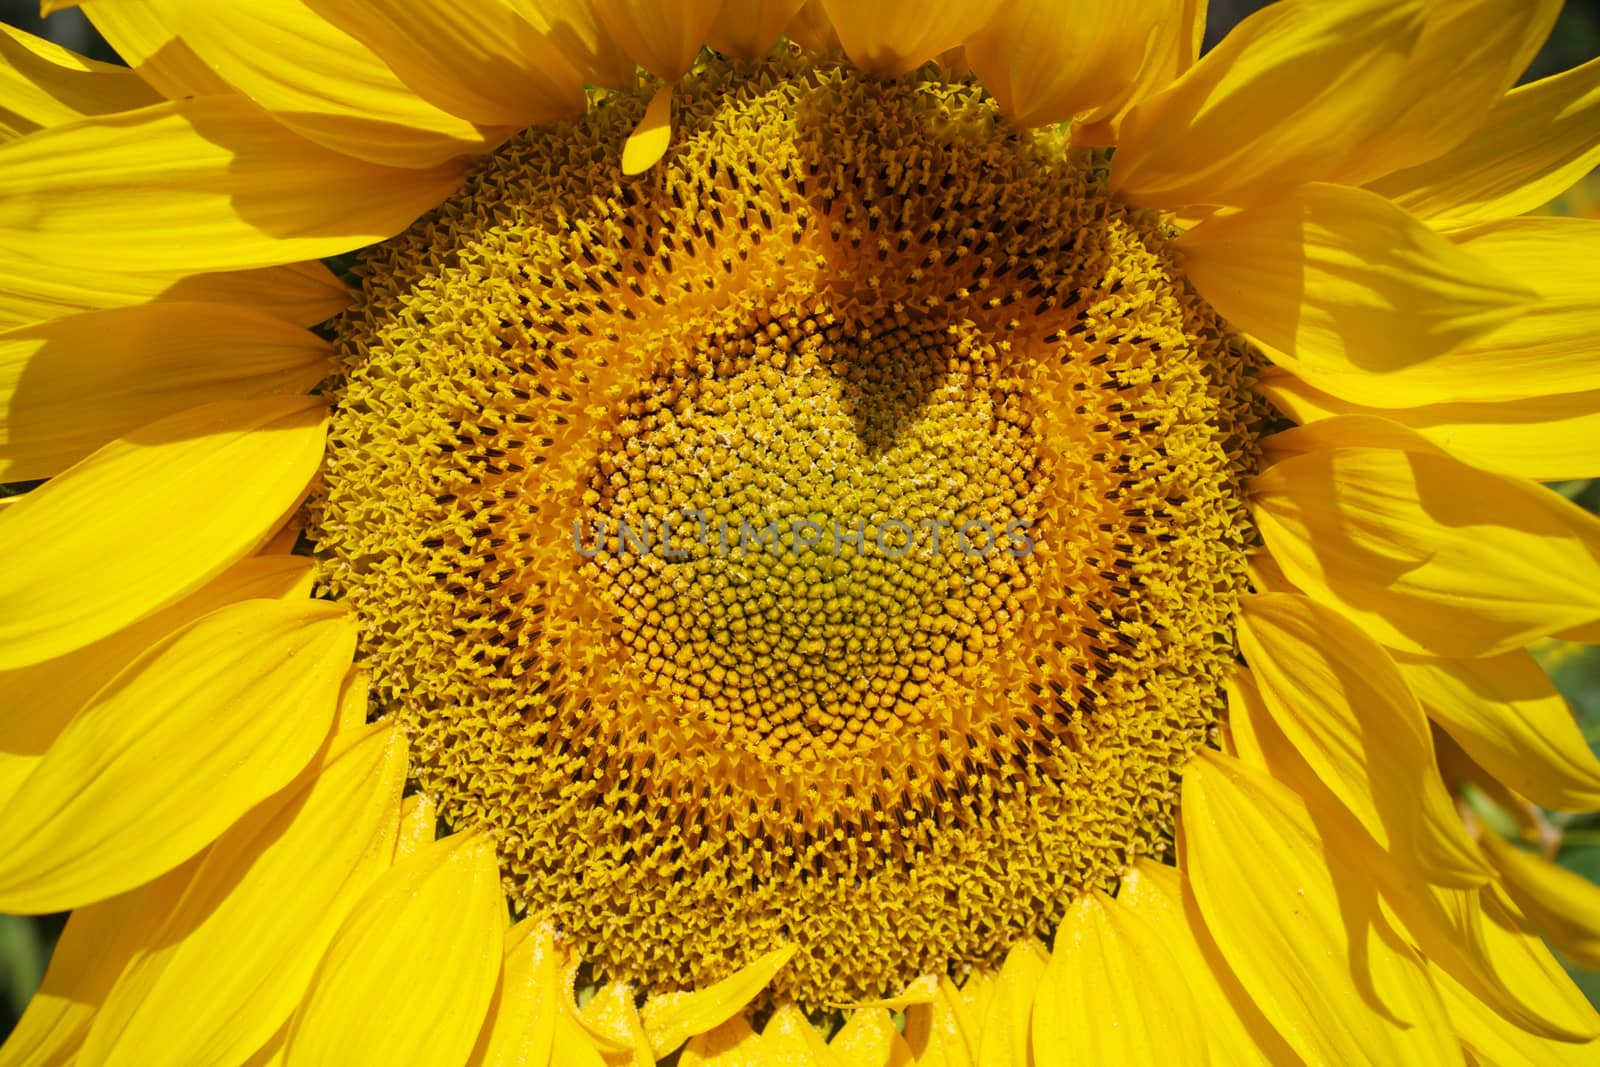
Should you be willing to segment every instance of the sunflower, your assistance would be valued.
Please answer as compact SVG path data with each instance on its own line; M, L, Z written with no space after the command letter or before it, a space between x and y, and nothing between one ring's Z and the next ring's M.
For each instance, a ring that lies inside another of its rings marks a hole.
M0 37L0 477L32 486L1 508L0 911L72 912L42 987L0 1054L0 1064L903 1064L1587 1062L1600 1020L1545 945L1600 961L1600 890L1548 862L1542 809L1600 809L1600 767L1527 646L1600 637L1600 522L1537 482L1600 474L1599 221L1527 216L1600 162L1600 61L1513 89L1559 12L1554 0L1285 0L1254 14L1201 57L1204 2L712 0L273 1L86 0L81 6L128 66L103 66L12 29ZM1507 839L1457 801L1468 788L1532 815Z

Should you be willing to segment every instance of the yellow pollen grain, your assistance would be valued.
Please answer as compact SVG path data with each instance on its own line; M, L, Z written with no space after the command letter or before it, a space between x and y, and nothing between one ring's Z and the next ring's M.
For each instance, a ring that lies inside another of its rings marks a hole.
M1170 851L1180 769L1219 716L1248 534L1239 488L1254 458L1248 362L1180 276L1159 219L1108 198L1103 154L1069 149L1057 133L1016 131L973 84L861 78L843 61L790 51L757 65L708 60L675 88L672 147L647 173L625 178L619 154L645 107L648 88L600 100L583 119L527 131L484 162L458 195L366 258L358 306L335 323L344 369L326 386L335 404L326 474L308 509L324 585L355 611L379 710L397 715L414 738L414 779L452 826L492 835L515 906L553 917L563 936L605 973L657 992L706 984L782 941L800 946L771 991L813 1007L890 992L921 973L997 963L1017 937L1050 932L1076 893L1113 886L1134 857Z

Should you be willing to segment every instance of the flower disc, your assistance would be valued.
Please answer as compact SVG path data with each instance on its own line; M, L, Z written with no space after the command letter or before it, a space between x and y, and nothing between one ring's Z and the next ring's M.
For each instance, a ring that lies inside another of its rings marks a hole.
M870 80L836 61L786 52L758 67L708 61L676 90L673 149L645 175L623 179L618 158L648 91L604 98L580 121L528 130L484 162L458 195L367 258L360 304L336 324L343 357L325 479L312 501L310 530L328 588L357 612L376 693L413 733L417 780L452 826L493 835L513 901L545 914L604 971L655 992L702 985L783 941L800 947L772 988L811 1007L885 993L922 973L996 962L1019 936L1050 931L1078 892L1113 885L1136 857L1170 850L1180 770L1219 714L1246 537L1240 488L1252 458L1246 359L1184 281L1156 216L1112 202L1104 187L1105 156L1009 125L977 87L928 77Z

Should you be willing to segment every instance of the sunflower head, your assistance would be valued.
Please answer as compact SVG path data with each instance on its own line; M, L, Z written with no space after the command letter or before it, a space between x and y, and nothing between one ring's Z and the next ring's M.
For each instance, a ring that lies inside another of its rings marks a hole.
M32 257L26 274L0 272L7 476L49 479L0 512L3 671L28 708L0 725L0 909L74 912L44 992L5 1049L84 1062L325 1062L803 1064L1143 1062L1539 1062L1584 1053L1600 1024L1538 936L1581 958L1600 938L1582 916L1595 890L1457 810L1459 795L1495 795L1505 811L1600 808L1600 768L1525 646L1600 635L1600 524L1533 481L1590 474L1598 413L1591 331L1600 235L1587 220L1522 218L1600 158L1596 64L1512 89L1560 5L1522 0L1284 0L1247 19L1202 58L1203 3L981 3L500 0L473 6L307 0L244 8L95 0L83 6L129 67L98 66L15 32L0 39L0 244ZM68 255L93 234L103 263Z
M516 902L554 919L611 973L663 990L720 978L749 946L801 945L773 988L809 1006L886 994L925 971L997 964L1018 937L1045 934L1086 888L1112 889L1133 857L1170 855L1178 769L1217 721L1247 538L1241 487L1253 453L1246 356L1182 277L1164 220L1109 196L1103 151L1071 148L1059 131L1019 132L978 88L935 71L886 82L789 47L758 65L708 58L675 89L675 147L645 175L620 176L620 151L651 89L607 98L582 119L526 132L485 161L459 194L364 260L372 284L336 328L345 371L334 385L330 456L307 525L330 592L357 612L378 698L420 739L418 777L453 825L484 827L501 843Z

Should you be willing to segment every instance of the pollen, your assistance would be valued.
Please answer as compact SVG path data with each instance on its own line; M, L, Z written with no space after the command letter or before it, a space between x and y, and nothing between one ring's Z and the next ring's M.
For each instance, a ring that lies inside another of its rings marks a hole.
M355 612L377 713L397 716L413 739L413 777L451 826L492 836L514 908L546 916L599 971L648 993L699 987L783 942L799 949L770 992L815 1009L891 992L919 975L997 963L1020 936L1049 934L1077 893L1114 886L1134 858L1171 853L1181 767L1217 725L1250 535L1239 489L1255 461L1250 359L1185 282L1161 218L1117 204L1105 191L1105 153L1069 147L1059 132L1015 129L977 86L924 70L897 80L865 79L841 60L788 51L757 65L708 58L676 89L673 146L650 172L624 178L619 154L654 87L597 98L584 118L525 131L484 162L455 197L365 258L357 306L333 324L341 356L325 475L307 507L323 587Z

